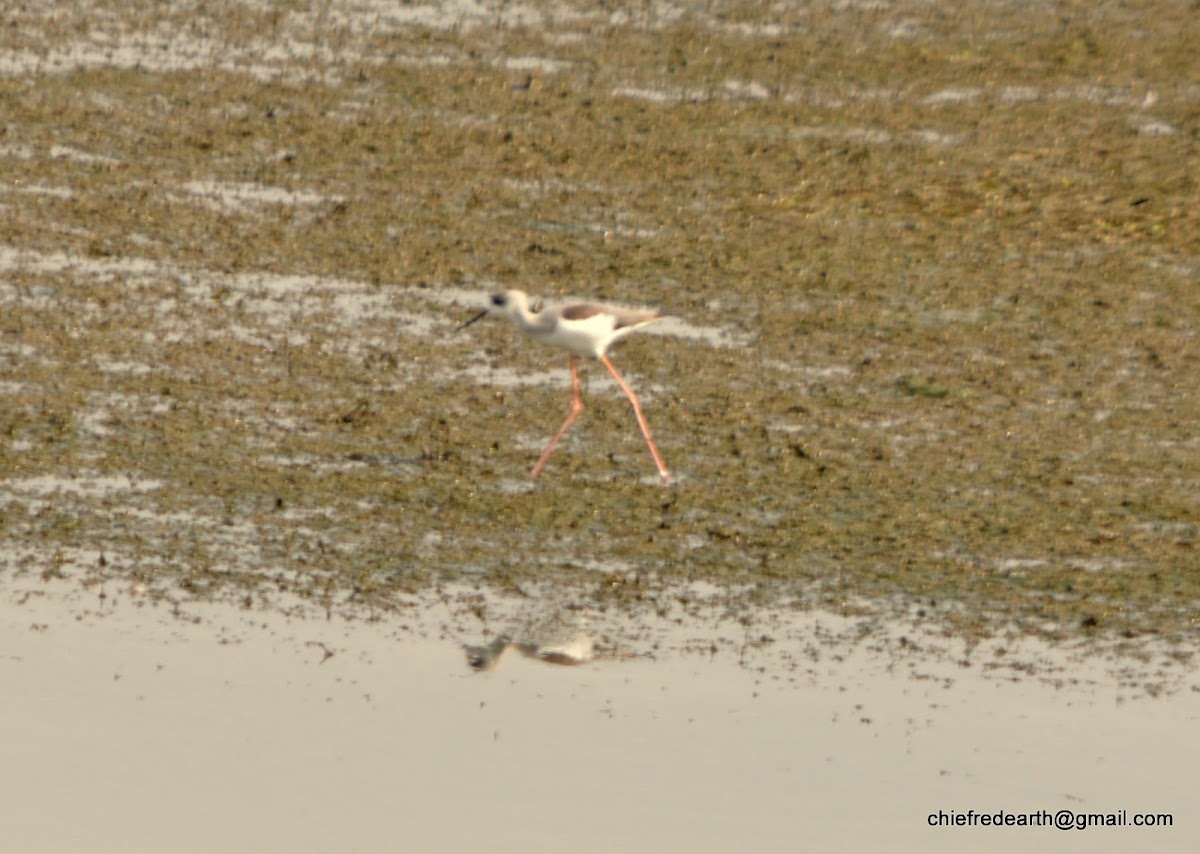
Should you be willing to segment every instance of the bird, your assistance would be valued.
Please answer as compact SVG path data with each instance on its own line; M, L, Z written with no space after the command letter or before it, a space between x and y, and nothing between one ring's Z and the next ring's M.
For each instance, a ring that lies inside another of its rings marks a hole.
M608 348L629 334L663 318L661 311L649 309L629 309L591 303L573 303L536 312L531 310L528 294L520 290L511 289L489 295L489 307L460 326L460 330L493 313L506 315L524 332L532 338L568 351L572 386L572 400L568 415L535 464L531 477L537 479L551 454L584 408L579 375L579 356L595 356L610 372L631 403L639 426L664 484L670 483L670 474L654 442L640 403L636 395L606 354Z

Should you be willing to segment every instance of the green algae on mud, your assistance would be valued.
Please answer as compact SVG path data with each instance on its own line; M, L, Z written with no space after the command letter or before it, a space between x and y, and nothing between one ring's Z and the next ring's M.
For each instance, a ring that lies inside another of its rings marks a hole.
M1185 81L1198 24L1168 2L1131 21L1117 4L1065 5L1052 22L1020 4L946 10L905 3L876 12L818 4L776 15L754 3L661 19L548 15L538 27L365 26L335 17L316 27L304 2L265 16L225 2L185 24L164 11L111 2L110 40L137 52L138 33L172 32L183 66L154 58L69 61L105 39L28 11L4 42L0 320L0 546L15 571L54 572L56 561L83 562L94 578L242 597L279 591L378 603L447 578L513 589L547 578L603 603L665 596L673 583L701 578L728 586L731 603L785 597L791 607L927 606L952 632L985 633L1003 625L1050 636L1158 637L1194 643L1200 592L1196 558L1198 253L1194 168L1200 100ZM565 410L565 361L497 327L450 333L474 306L465 294L501 286L653 304L743 337L741 348L645 336L623 344L617 360L634 378L676 485L658 489L626 404L590 370L585 416L535 485L526 470ZM159 486L84 491L69 484L112 474ZM501 371L561 376L558 385L503 383ZM19 65L27 50L63 57L63 68Z

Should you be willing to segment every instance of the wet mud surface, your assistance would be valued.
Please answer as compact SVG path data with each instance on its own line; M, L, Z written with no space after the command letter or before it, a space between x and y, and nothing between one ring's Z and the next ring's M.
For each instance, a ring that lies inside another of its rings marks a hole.
M262 609L294 596L334 612L403 614L410 597L452 582L485 626L492 596L531 599L550 586L577 608L662 619L693 607L690 584L712 584L731 615L822 609L863 619L916 616L957 642L1035 636L1139 659L1147 648L1185 672L1194 666L1198 605L1200 231L1195 203L1200 91L1194 79L1195 11L1180 3L952 4L405 4L212 3L183 7L100 2L5 10L0 46L0 550L6 579L66 577L96 589L168 603L214 598ZM626 401L597 366L585 365L587 410L535 483L527 473L569 404L566 358L495 322L455 333L490 291L514 286L550 300L574 295L670 310L680 325L627 340L612 355L637 391L676 484L661 489Z

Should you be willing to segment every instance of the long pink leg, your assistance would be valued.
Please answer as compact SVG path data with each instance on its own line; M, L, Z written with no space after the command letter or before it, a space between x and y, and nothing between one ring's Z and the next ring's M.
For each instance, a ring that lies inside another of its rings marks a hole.
M629 399L633 406L638 423L645 438L656 465L664 483L669 483L670 475L654 442L637 397L607 356L601 354L600 359L612 374Z
M533 468L531 477L535 478L539 475L547 460L573 422L584 409L581 394L580 381L578 371L578 357L572 353L569 358L572 381L572 401L569 413L562 425L545 449Z

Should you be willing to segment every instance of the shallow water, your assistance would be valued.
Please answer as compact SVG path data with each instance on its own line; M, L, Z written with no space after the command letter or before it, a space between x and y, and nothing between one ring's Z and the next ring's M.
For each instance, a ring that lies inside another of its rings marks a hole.
M788 629L822 646L822 654L790 669L755 653L630 655L561 668L512 655L490 674L469 671L459 642L470 623L434 605L402 618L348 621L195 602L170 608L62 583L0 587L0 680L5 686L2 797L6 844L19 851L368 851L397 846L421 850L647 850L669 847L712 853L750 844L755 850L894 851L1094 851L1145 845L1157 851L1193 851L1198 836L1191 794L1198 754L1196 684L1158 699L1130 696L1101 667L1072 663L1059 684L918 656L899 658L848 643L821 645L819 638L840 632L847 621L822 613L799 617ZM1171 828L930 828L930 813L979 811L1172 812ZM677 645L710 629L686 622L663 629ZM1061 651L1041 650L1045 659L1068 663ZM780 639L802 662L802 647Z

